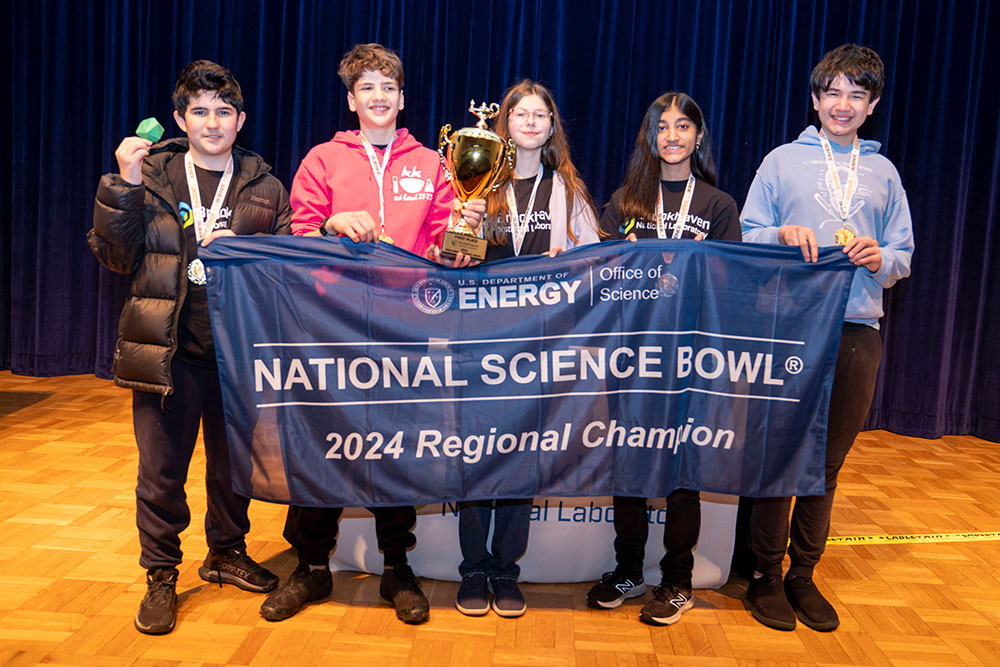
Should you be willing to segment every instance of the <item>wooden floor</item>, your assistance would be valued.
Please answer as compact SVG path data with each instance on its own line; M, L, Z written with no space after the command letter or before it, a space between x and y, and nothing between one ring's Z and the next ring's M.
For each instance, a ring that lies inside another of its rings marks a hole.
M187 489L195 521L182 537L186 557L179 580L180 607L176 631L163 637L144 636L133 629L132 620L145 589L134 519L136 455L131 428L129 393L90 376L36 379L0 372L0 664L18 665L492 665L652 666L682 664L757 665L938 665L947 664L1000 665L1000 542L995 540L876 544L830 544L818 572L818 582L839 610L843 624L833 633L818 633L801 626L793 632L773 631L754 622L740 601L711 590L696 591L696 606L674 627L649 627L637 621L642 598L613 611L594 611L583 604L588 585L525 585L530 611L520 619L466 618L454 609L455 582L424 581L432 607L431 621L418 627L402 625L378 596L378 576L335 573L333 598L277 625L257 616L263 597L201 582L196 571L204 552L204 457L196 454ZM965 436L925 440L869 431L860 437L843 471L832 523L834 536L936 534L1000 531L1000 445ZM248 551L284 578L295 564L281 536L283 507L253 502Z

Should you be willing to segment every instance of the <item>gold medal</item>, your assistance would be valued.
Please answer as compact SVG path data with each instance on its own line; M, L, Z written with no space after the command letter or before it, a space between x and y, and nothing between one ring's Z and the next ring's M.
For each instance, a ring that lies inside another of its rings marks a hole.
M205 268L203 262L197 258L189 263L187 270L187 276L192 283L203 286L207 283L207 277Z
M379 241L391 244L395 244L394 243L393 239L386 234L384 233L383 233L379 235Z
M845 226L838 230L835 235L835 241L838 246L844 246L846 245L855 238L855 234Z

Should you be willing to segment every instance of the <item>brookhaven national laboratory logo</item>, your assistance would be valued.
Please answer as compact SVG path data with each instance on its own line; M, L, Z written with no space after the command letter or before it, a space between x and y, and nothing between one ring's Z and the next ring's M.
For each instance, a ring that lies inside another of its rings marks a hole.
M448 309L454 298L454 289L447 281L437 278L425 278L414 283L411 292L411 298L414 304L418 309L427 314L438 314Z

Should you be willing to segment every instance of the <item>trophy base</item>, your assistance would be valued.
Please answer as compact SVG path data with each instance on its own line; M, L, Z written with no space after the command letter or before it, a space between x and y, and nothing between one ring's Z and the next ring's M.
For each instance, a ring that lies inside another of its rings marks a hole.
M460 252L476 260L483 261L486 256L488 241L473 235L452 230L447 230L444 235L440 251L442 256L453 258Z

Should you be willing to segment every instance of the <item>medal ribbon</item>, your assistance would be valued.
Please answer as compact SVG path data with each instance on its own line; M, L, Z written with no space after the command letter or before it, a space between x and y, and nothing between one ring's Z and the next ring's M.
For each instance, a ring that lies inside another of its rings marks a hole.
M514 192L513 183L508 185L506 196L510 214L511 228L514 244L514 256L519 256L528 227L530 216L533 211L537 192L542 179L544 167L540 165L536 175L524 217L523 223L518 213L516 197Z
M395 136L390 141L384 152L382 162L379 162L375 153L373 146L362 131L360 135L362 142L369 160L371 169L377 185L379 198L380 237L385 237L385 211L384 188L384 175L390 158L392 146Z
M692 173L687 180L684 192L671 237L675 239L681 239L687 221L688 213L695 188L696 179ZM658 196L655 214L658 238L665 239L666 237L664 221L662 187L658 188Z
M823 130L821 128L819 135L828 169L832 176L836 191L836 195L840 199L839 203L840 214L845 227L849 216L850 204L858 185L858 169L860 150L859 139L855 136L851 153L849 170L846 185L842 186L830 143Z
M220 180L207 219L204 215L195 167L191 153L187 152L184 159L187 182L194 220L196 239L200 243L202 239L210 234L215 222L218 217L230 185L234 168L234 163L231 155L228 161L225 170Z

